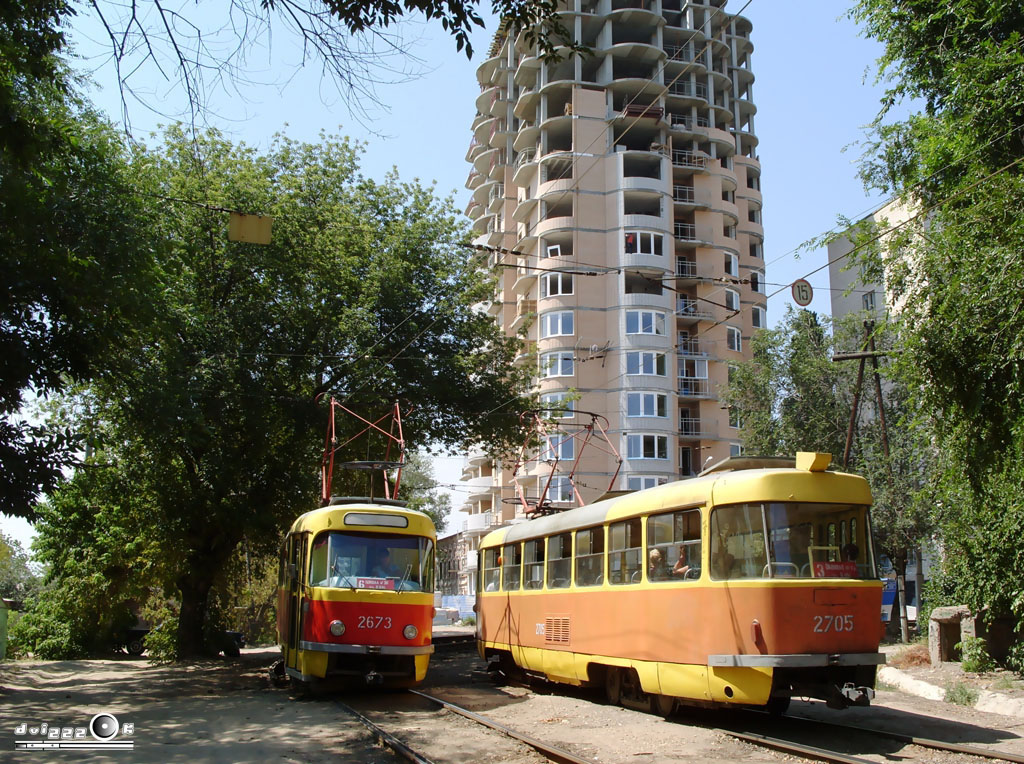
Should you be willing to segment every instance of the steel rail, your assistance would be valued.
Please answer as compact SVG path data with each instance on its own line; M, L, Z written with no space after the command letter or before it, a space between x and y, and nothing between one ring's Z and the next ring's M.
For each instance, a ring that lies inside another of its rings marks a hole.
M826 726L886 737L901 742L939 750L976 756L1001 761L1013 762L1015 764L1024 764L1024 755L974 746L919 737L896 732L825 721L820 721L799 716L787 715L783 718L800 721L821 726Z
M800 744L785 740L755 733L746 733L724 728L709 727L708 729L751 743L781 751L835 764L878 764L872 760L812 746Z
M341 701L336 702L343 710L351 715L367 728L376 738L380 742L390 748L408 761L418 764L434 764L433 761L423 756L352 708Z
M550 745L538 739L523 734L481 715L463 708L452 703L417 690L409 690L409 692L441 706L464 717L502 733L531 747L552 761L561 762L568 764L598 764L592 760L583 758L565 750ZM856 764L864 764L862 761Z

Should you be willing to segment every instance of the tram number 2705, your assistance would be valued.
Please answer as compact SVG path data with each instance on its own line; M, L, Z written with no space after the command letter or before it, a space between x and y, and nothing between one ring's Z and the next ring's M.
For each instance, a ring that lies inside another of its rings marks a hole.
M814 618L814 626L813 631L816 633L839 632L852 632L854 629L854 615L816 615Z
M378 616L359 616L357 628L364 629L390 629L392 625L392 620L390 617Z

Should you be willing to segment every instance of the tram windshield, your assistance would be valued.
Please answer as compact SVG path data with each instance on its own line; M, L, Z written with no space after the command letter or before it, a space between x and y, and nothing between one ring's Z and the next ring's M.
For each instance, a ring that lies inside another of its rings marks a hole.
M434 591L434 553L432 540L422 537L368 532L330 531L319 534L314 541L310 562L310 585L322 587L427 592Z
M871 579L876 577L867 506L829 503L772 502L719 506L711 514L711 574L714 579L787 578L828 578Z

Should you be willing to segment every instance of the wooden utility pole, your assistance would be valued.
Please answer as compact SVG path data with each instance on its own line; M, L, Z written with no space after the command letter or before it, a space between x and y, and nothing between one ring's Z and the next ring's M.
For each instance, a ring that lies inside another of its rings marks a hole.
M866 363L870 358L873 368L873 376L878 408L878 413L883 450L889 484L893 486L893 477L878 360L878 356L883 356L887 354L876 350L873 336L874 322L864 321L865 337L861 351L856 353L833 354L832 361L860 360L843 459L843 468L848 470L850 454L857 422L861 391ZM904 643L909 642L909 627L906 597L906 555L901 555L898 559L892 561L896 570L901 638Z

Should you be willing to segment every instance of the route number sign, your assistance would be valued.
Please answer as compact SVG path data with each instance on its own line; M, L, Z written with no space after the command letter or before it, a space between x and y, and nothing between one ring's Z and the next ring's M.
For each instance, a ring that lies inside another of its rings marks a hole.
M813 291L809 282L804 279L799 279L792 283L792 297L798 306L805 307L811 303L813 296Z

